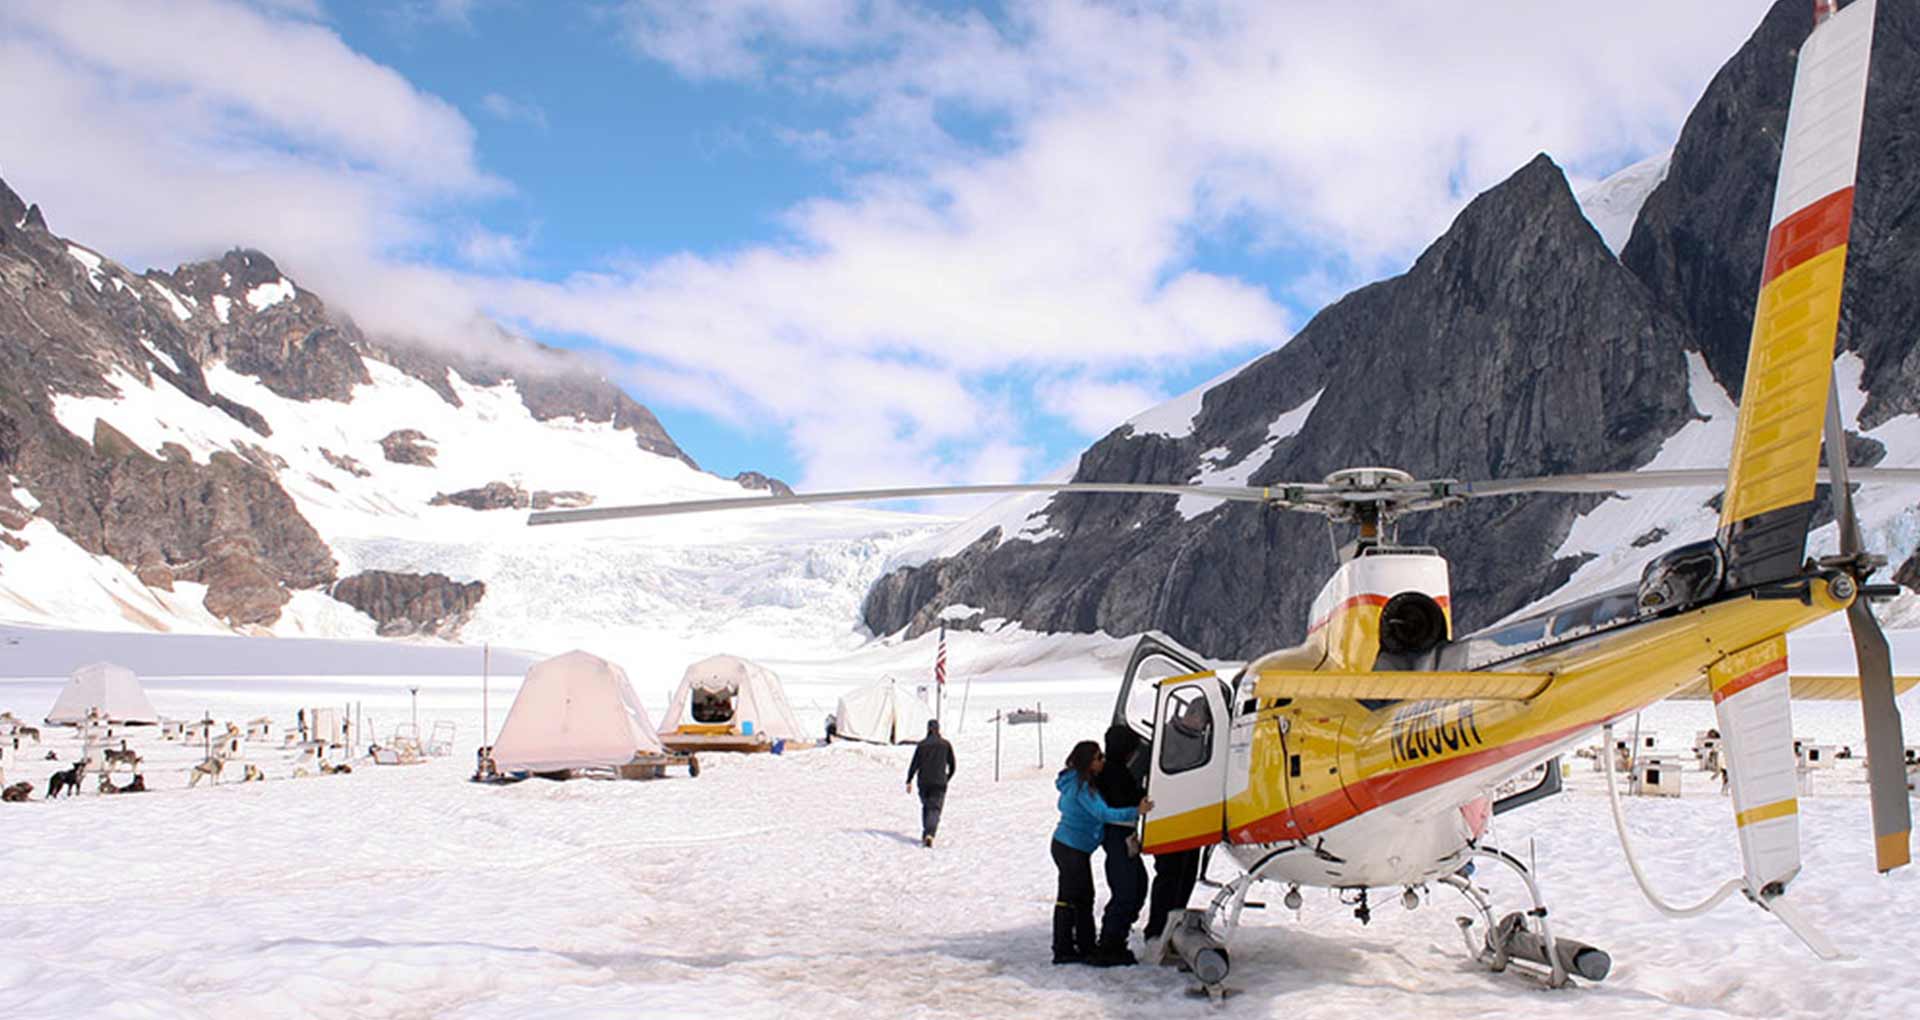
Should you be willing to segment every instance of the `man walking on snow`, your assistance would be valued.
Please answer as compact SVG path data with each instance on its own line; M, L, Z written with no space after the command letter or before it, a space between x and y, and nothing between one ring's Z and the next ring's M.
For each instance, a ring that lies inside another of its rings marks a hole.
M920 796L922 807L923 846L931 847L937 831L949 780L957 768L953 747L940 734L938 720L929 720L925 738L919 743L906 776L906 790L911 793L916 775L920 778Z

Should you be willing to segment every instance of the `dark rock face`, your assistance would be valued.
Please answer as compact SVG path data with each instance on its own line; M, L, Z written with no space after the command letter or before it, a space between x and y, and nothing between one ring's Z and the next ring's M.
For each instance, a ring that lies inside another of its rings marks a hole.
M1543 188L1540 161L1477 200L1405 276L1364 287L1322 312L1295 340L1207 393L1191 436L1177 439L1118 431L1086 451L1078 480L1187 481L1205 450L1226 447L1228 464L1252 452L1263 458L1250 483L1316 478L1343 465L1388 464L1425 476L1484 477L1637 467L1690 415L1682 350L1699 350L1720 383L1739 395L1796 52L1811 25L1803 0L1779 0L1747 44L1722 69L1686 124L1665 181L1650 196L1617 265L1604 258L1569 224L1563 187ZM872 588L862 614L874 632L923 631L946 604L967 603L1041 629L1131 631L1160 626L1211 655L1244 655L1298 639L1307 600L1333 562L1324 533L1313 522L1241 507L1215 508L1186 523L1164 510L1169 498L1058 497L1048 506L1048 524L1064 536L1037 543L977 544L959 557L897 572ZM1850 278L1841 343L1862 356L1869 393L1863 427L1920 409L1920 285L1920 130L1920 4L1881 5L1848 266ZM1581 500L1533 497L1409 519L1399 537L1453 553L1456 626L1470 629L1557 587L1578 563L1550 560ZM1266 424L1322 392L1300 433L1265 450ZM1856 437L1848 446L1857 461L1884 454ZM1920 574L1918 558L1904 565L1905 584Z
M392 463L431 467L434 463L434 449L429 438L417 430L405 429L393 431L379 441L385 458Z
M367 359L385 362L426 383L457 406L456 375L477 386L514 382L532 416L605 421L634 432L639 447L691 463L649 413L577 356L516 340L485 324L491 359L375 341L292 281L270 257L240 248L217 259L139 275L51 234L38 210L0 181L0 468L41 500L36 512L85 550L117 558L150 586L165 589L182 582L207 584L206 608L237 626L272 624L295 590L330 584L337 570L330 551L279 483L288 464L264 447L243 441L213 452L168 444L155 454L107 427L79 437L61 427L52 410L60 396L117 398L116 371L142 384L166 384L267 438L273 429L261 411L212 392L205 372L215 364L258 379L271 392L287 399L347 401L372 378ZM388 461L432 467L435 450L418 430L399 430L381 442ZM536 492L515 497L524 506L576 506L592 501L584 492ZM33 515L15 503L8 484L0 486L0 507L23 528ZM333 468L361 478L371 473L352 458L322 451Z
M336 454L322 446L318 451L324 460L334 467L356 477L369 477L371 473L354 458L348 455Z
M1481 478L1630 468L1650 458L1664 438L1691 417L1680 326L1612 256L1579 210L1558 168L1542 156L1473 202L1407 274L1363 288L1320 313L1293 341L1207 393L1190 435L1177 439L1119 429L1084 453L1075 480L1189 481L1210 449L1229 450L1221 464L1259 457L1249 484L1320 477L1345 466L1388 463L1427 477ZM945 604L966 603L1039 629L1127 633L1158 626L1211 654L1238 656L1299 639L1317 584L1334 565L1324 524L1310 518L1239 505L1214 507L1188 522L1174 512L1172 497L1078 496L1053 499L1047 521L1064 537L992 547L983 539L957 558L895 573L871 589L862 614L875 633L925 630ZM1523 501L1497 500L1406 521L1402 540L1479 553L1454 564L1455 625L1468 629L1505 614L1561 584L1579 562L1551 557L1585 500L1555 497ZM1299 433L1269 446L1270 424L1319 396Z
M676 458L697 469L698 465L678 447L650 411L633 400L582 357L517 337L496 328L486 329L486 343L471 350L455 352L432 348L366 344L378 357L428 385L452 405L462 405L448 375L451 371L472 385L491 386L512 380L532 417L542 421L565 417L580 421L607 422L634 433L636 445L649 452Z
M340 580L330 591L332 597L365 613L377 621L379 634L383 636L431 636L454 638L468 620L486 592L485 583L478 581L459 583L439 573L417 574L382 571L368 571Z
M429 500L430 505L456 505L475 510L512 509L518 507L523 508L529 505L530 499L526 492L508 483L495 481L474 489L463 490L450 494L437 494Z
M1920 552L1917 552L1902 563L1895 571L1892 576L1893 582L1899 584L1916 593L1920 593Z
M530 492L508 483L495 481L477 488L462 490L451 494L438 493L428 501L430 505L456 505L475 510L522 509L578 508L591 505L593 498L591 494L574 490L547 491L541 490Z
M1665 181L1650 195L1621 258L1682 320L1719 381L1736 397L1740 394L1797 52L1809 29L1808 4L1779 0L1745 46L1718 73L1685 125ZM1913 325L1920 316L1920 194L1920 129L1920 5L1880 4L1848 259L1849 280L1841 327L1841 347L1860 353L1869 397L1861 422L1869 429L1898 414L1920 412L1920 347L1912 343Z
M31 229L11 230L0 253L0 463L41 501L35 512L88 552L112 556L162 588L177 579L206 583L206 608L234 625L264 625L276 620L290 590L330 582L336 568L330 551L280 486L271 457L216 451L202 461L175 445L155 456L102 423L85 440L66 431L51 412L59 394L112 397L119 393L106 378L115 369L143 382L159 374L191 397L225 412L265 435L265 421L250 409L211 396L192 353L196 344L157 292L137 290L147 282L107 259L93 272L70 253L67 242L30 223ZM179 369L168 367L155 350L173 359Z
M777 496L790 496L794 494L793 490L784 482L756 471L742 471L734 476L733 481L748 489L765 490Z

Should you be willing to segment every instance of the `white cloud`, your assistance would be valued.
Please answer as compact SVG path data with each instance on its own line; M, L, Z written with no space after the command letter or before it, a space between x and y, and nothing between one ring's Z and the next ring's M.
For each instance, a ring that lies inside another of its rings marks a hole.
M469 265L484 269L502 269L515 267L522 263L528 238L493 231L475 225L469 228L459 240L457 249L460 259Z
M488 93L480 101L481 110L504 122L525 124L545 131L549 126L544 108L529 100L518 100L499 93Z
M199 255L242 241L271 250L307 285L373 327L437 341L470 333L477 313L630 353L639 398L788 436L811 486L947 479L1033 466L1041 455L1023 435L1036 415L1056 416L1092 436L1145 406L1193 359L1241 358L1284 342L1296 325L1288 303L1401 268L1471 196L1545 149L1579 173L1597 174L1669 144L1706 79L1758 22L1766 0L1631 0L1596 6L1493 0L1469 6L1393 0L1368 5L1240 3L1110 5L1072 0L1030 0L990 16L890 0L732 0L630 3L622 23L637 51L692 78L828 96L851 114L805 131L769 128L835 168L842 192L794 205L768 242L577 272L556 282L513 274L527 240L477 228L465 207L505 188L476 163L472 125L449 105L346 46L329 28L215 0L156 6L0 4L0 94L31 96L0 122L9 179L63 230L125 260ZM1193 259L1203 239L1246 238L1302 262L1290 279L1240 280ZM531 124L540 107L497 93L479 111ZM419 251L453 252L476 270L453 271L417 261Z
M1131 381L1092 379L1078 377L1049 382L1037 387L1036 395L1040 412L1067 420L1076 431L1090 438L1102 437L1123 421L1168 399L1163 392Z

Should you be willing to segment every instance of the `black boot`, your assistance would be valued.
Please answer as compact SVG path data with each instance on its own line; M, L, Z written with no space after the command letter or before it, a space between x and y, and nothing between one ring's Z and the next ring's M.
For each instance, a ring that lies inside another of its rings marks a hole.
M1053 916L1052 962L1056 965L1086 962L1087 958L1076 939L1075 911L1071 906L1056 904Z
M1095 966L1103 967L1136 965L1138 961L1134 953L1127 947L1127 932L1121 931L1117 937L1110 936L1098 943L1088 961Z

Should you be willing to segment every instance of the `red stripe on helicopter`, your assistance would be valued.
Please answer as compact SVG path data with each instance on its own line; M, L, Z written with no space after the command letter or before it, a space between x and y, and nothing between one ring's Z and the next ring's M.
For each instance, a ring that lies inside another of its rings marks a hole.
M1233 842L1282 842L1324 831L1364 813L1355 800L1369 801L1369 809L1402 799L1510 758L1517 757L1594 725L1588 722L1533 738L1417 766L1383 773L1232 830Z
M1199 835L1169 842L1143 846L1141 851L1155 855L1193 849L1221 842L1218 832L1207 832Z
M1327 615L1310 625L1307 633L1311 634L1327 625L1338 615L1350 609L1362 606L1384 606L1392 596L1368 593L1350 597L1333 608ZM1434 599L1443 609L1449 606L1450 600L1448 596L1439 596Z
M1712 692L1712 699L1716 706L1728 698L1787 671L1787 660L1783 657L1756 668L1730 681Z
M1763 287L1784 273L1830 250L1847 244L1853 205L1854 187L1848 186L1832 193L1789 215L1770 231L1762 281Z

